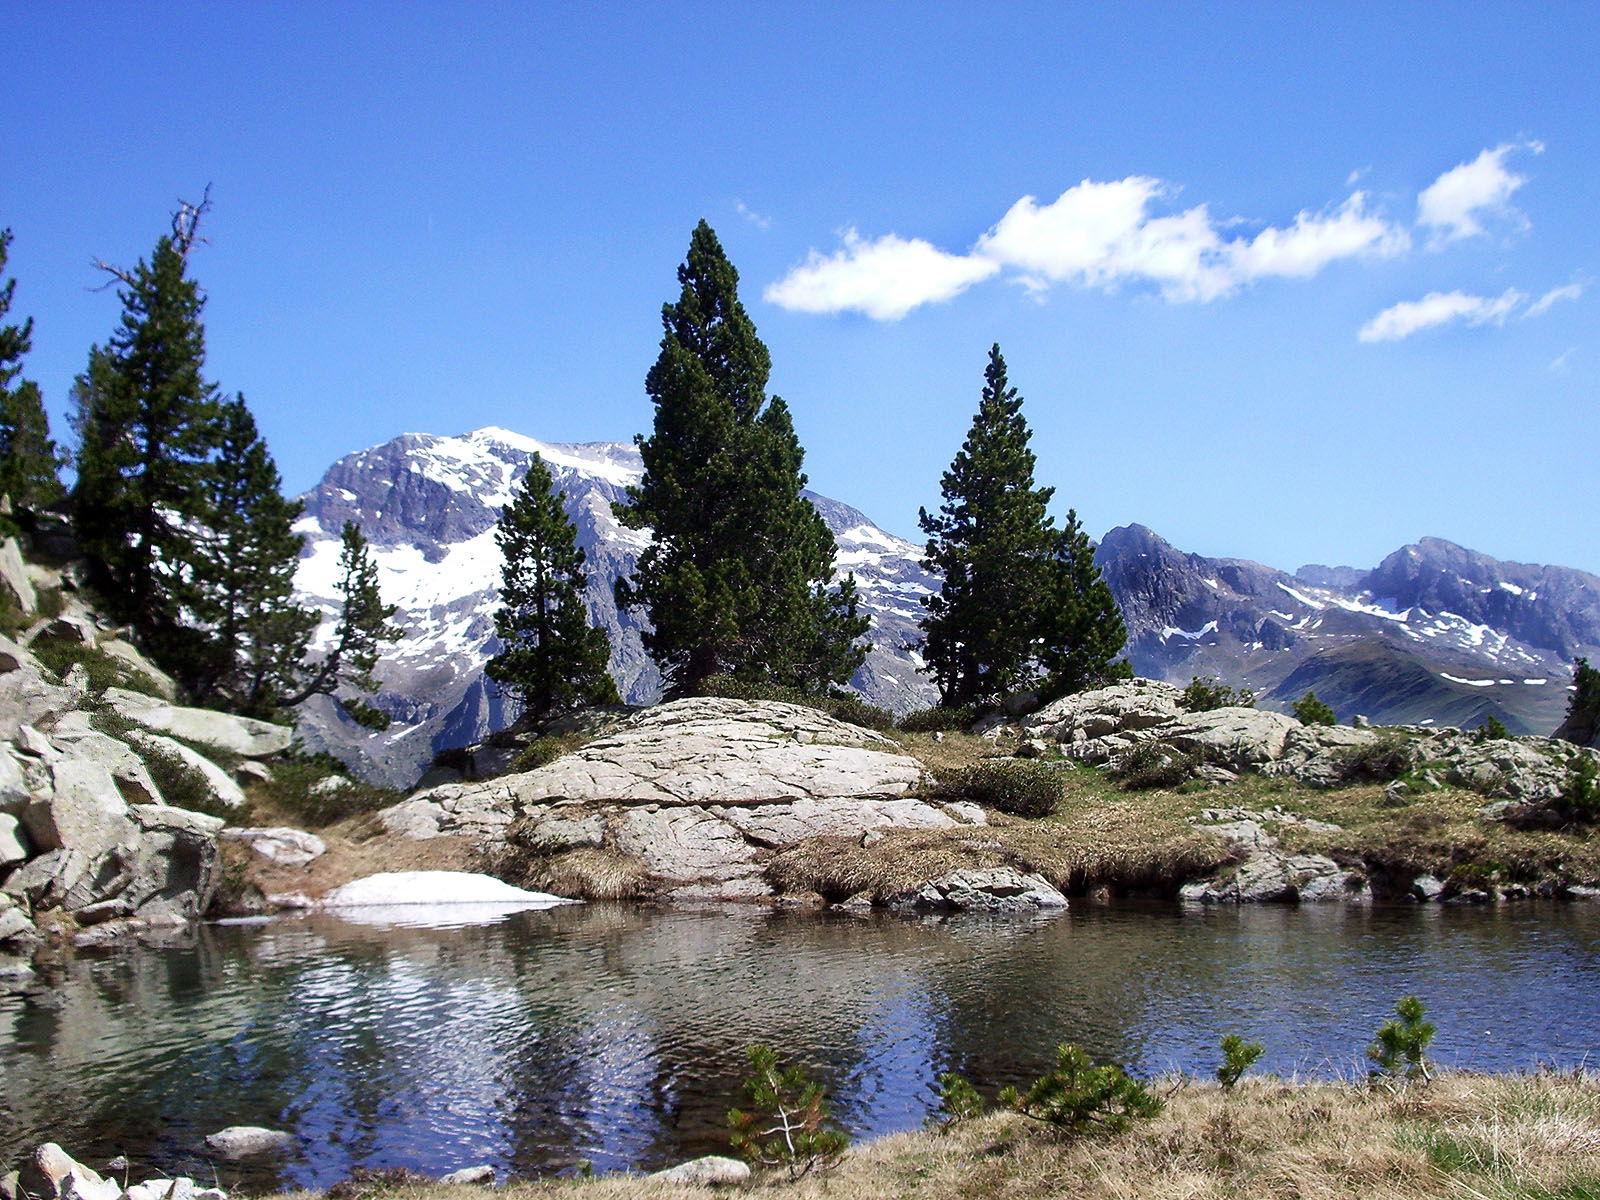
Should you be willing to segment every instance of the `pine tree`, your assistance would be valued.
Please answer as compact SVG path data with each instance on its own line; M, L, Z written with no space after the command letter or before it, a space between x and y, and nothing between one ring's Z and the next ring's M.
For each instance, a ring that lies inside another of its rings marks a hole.
M373 674L383 643L400 639L404 631L390 623L398 608L384 603L378 585L376 565L371 562L367 542L358 524L346 520L341 531L342 548L339 562L341 607L329 651L303 672L299 689L282 700L281 708L294 707L317 695L329 695L347 716L365 727L380 732L391 721L387 714L359 699L335 694L341 690L370 694L380 687Z
M605 630L592 626L581 594L587 583L584 551L576 545L576 530L562 508L549 471L539 454L535 454L512 502L502 512L495 535L504 560L501 607L495 615L495 630L503 648L485 666L489 677L520 700L524 719L536 727L557 711L579 704L618 704L617 689L607 669L611 645Z
M103 568L103 588L119 619L135 621L156 661L179 677L189 675L206 656L204 637L186 620L185 611L193 601L194 525L205 522L206 478L218 435L217 388L204 379L203 295L187 273L187 253L194 243L202 206L184 205L173 221L173 232L159 239L150 259L127 271L99 264L124 285L117 291L124 310L118 329L105 346L91 348L89 364L73 390L80 443L72 505L81 545Z
M303 538L292 529L304 506L281 496L281 478L242 395L222 404L217 452L209 473L205 528L200 532L196 564L194 616L208 631L208 659L187 683L198 703L213 702L255 716L274 717L283 699L298 687L300 665L320 618L316 610L296 605L291 597Z
M661 669L668 696L688 695L712 675L727 674L748 682L768 681L816 695L846 681L866 655L859 641L869 622L857 614L853 582L830 591L836 545L824 521L804 497L803 454L783 400L765 395L771 359L737 296L737 274L707 222L694 229L686 261L679 269L680 299L663 306L661 351L645 382L655 406L653 433L637 439L646 471L619 517L632 528L650 527L655 533L632 578L617 584L619 604L647 608L652 626L643 641Z
M1055 489L1034 487L1035 460L1018 390L1011 385L998 345L992 346L981 401L966 440L942 480L943 503L937 516L920 511L928 564L942 575L941 593L925 598L923 654L947 708L992 701L1037 686L1048 696L1067 694L1103 680L1130 677L1132 668L1118 657L1126 644L1126 629L1111 592L1094 562L1093 547L1073 509L1058 532L1046 510Z
M1094 560L1094 547L1073 509L1069 509L1064 527L1057 536L1044 608L1040 612L1039 663L1047 675L1041 689L1047 698L1071 694L1108 681L1132 677L1132 667L1122 655L1127 639L1126 627L1114 597Z
M998 344L990 351L981 400L967 438L942 480L942 502L938 516L920 510L920 526L929 537L925 550L928 566L942 576L941 592L923 599L927 613L920 624L926 638L922 652L940 692L942 706L956 707L999 699L1033 685L1041 647L1041 607L1052 594L1053 560L1061 540L1045 510L1054 489L1033 487L1035 458L1028 446L1031 434L1021 413L1022 398L1010 384Z
M0 284L0 496L8 497L14 508L31 510L44 507L61 499L63 490L58 474L62 459L49 435L48 418L36 383L20 378L22 357L31 350L32 317L18 325L2 323L11 308L16 282L14 278ZM3 276L12 237L11 229L0 230L0 276Z

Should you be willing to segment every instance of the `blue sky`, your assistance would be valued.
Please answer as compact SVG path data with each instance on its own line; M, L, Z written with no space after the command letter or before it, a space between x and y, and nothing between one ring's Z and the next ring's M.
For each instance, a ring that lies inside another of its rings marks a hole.
M1000 342L1034 433L1039 475L1095 534L1140 521L1185 549L1294 567L1307 561L1369 565L1406 542L1436 534L1499 557L1599 569L1600 381L1600 108L1592 81L1600 5L321 4L95 5L29 5L9 11L0 225L13 228L14 314L36 318L29 363L64 438L67 389L119 315L89 260L129 264L148 253L179 197L214 196L192 268L206 290L210 377L248 398L292 490L308 488L335 457L409 431L455 433L494 423L552 441L628 440L652 421L643 383L694 221L709 219L741 274L741 294L774 358L772 386L793 408L813 485L909 538L972 419L989 344Z

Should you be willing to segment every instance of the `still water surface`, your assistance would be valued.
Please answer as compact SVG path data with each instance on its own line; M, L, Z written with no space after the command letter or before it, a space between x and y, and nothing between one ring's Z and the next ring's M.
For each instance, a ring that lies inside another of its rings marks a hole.
M1266 1044L1262 1069L1323 1075L1364 1071L1363 1049L1400 994L1419 993L1439 1028L1438 1059L1487 1071L1582 1064L1600 1044L1600 912L1597 906L1530 904L1481 909L1204 908L1079 904L1066 915L1037 919L911 919L739 911L661 912L594 905L515 915L488 925L367 926L327 914L263 925L205 927L180 944L77 956L45 996L0 998L0 1162L51 1138L96 1166L119 1152L144 1165L213 1178L193 1148L204 1134L228 1124L260 1124L297 1133L300 1152L268 1169L214 1168L224 1186L328 1186L359 1166L403 1166L434 1175L480 1162L521 1177L574 1169L652 1168L725 1148L724 1117L744 1075L743 1048L760 1039L803 1061L828 1085L838 1119L858 1138L917 1126L933 1104L933 1076L956 1068L989 1090L1039 1074L1063 1040L1142 1072L1214 1070L1220 1034L1233 1031Z

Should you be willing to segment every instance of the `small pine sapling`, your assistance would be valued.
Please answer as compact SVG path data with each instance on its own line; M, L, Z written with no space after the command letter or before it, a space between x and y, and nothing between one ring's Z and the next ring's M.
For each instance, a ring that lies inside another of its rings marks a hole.
M1221 1045L1223 1060L1216 1071L1216 1077L1224 1090L1231 1090L1243 1075L1264 1053L1263 1045L1256 1042L1247 1042L1236 1034L1227 1034L1222 1038Z
M1429 1080L1432 1074L1424 1052L1436 1033L1436 1026L1424 1020L1424 1006L1418 997L1409 994L1398 1001L1396 1007L1397 1019L1390 1019L1377 1029L1375 1042L1367 1049L1368 1057L1377 1065L1374 1073L1398 1078Z
M730 1139L733 1149L753 1165L785 1168L791 1179L798 1179L813 1169L825 1170L838 1165L850 1140L843 1131L829 1125L829 1110L822 1085L811 1080L800 1065L781 1067L771 1047L757 1042L746 1051L753 1072L743 1085L749 1111L735 1108L729 1111Z
M1475 740L1481 743L1489 741L1509 739L1511 736L1505 725L1493 714L1489 714L1475 732Z
M1309 691L1292 706L1293 715L1304 725L1313 725L1332 726L1337 724L1336 714L1330 706L1315 696L1314 691Z
M1221 683L1213 677L1194 676L1185 688L1180 698L1180 702L1186 710L1193 712L1211 711L1223 707L1237 707L1254 708L1256 700L1255 692L1249 688L1236 689Z
M940 1101L938 1109L928 1117L926 1123L929 1128L945 1129L982 1115L985 1107L983 1099L971 1082L957 1072L947 1071L938 1075L936 1091Z
M1084 1133L1100 1129L1112 1133L1126 1132L1135 1119L1155 1117L1163 1110L1165 1102L1115 1064L1095 1065L1082 1049L1067 1043L1057 1047L1057 1068L1036 1079L1024 1095L1012 1086L1001 1091L999 1103L1021 1114L1067 1132Z

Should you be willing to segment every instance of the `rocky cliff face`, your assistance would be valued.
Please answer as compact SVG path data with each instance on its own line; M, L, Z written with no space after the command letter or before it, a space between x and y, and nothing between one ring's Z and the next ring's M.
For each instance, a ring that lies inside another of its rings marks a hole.
M1291 574L1245 560L1208 558L1181 552L1141 525L1108 532L1096 555L1129 625L1129 657L1137 674L1182 684L1198 674L1257 689L1266 704L1284 708L1312 688L1346 721L1360 712L1375 721L1476 725L1493 714L1515 732L1547 733L1563 718L1573 655L1600 653L1600 578L1570 569L1500 562L1433 538L1402 548L1374 569L1316 566ZM307 547L298 581L304 595L333 612L339 529L346 518L360 523L372 546L384 593L408 633L380 670L380 705L395 717L389 732L373 737L326 706L309 705L299 729L309 748L330 750L375 781L409 787L437 751L479 740L511 718L481 667L496 650L492 626L501 566L492 535L496 519L536 450L548 464L589 561L591 617L612 635L611 669L626 700L643 704L658 698L661 680L640 642L640 618L615 607L612 584L632 569L649 533L621 526L612 511L642 470L636 449L619 443L550 444L497 428L451 437L410 434L339 460L305 498ZM929 704L937 697L914 649L922 597L938 587L914 545L885 532L845 503L812 495L838 542L837 570L855 573L875 649L851 683L867 700L900 713Z

